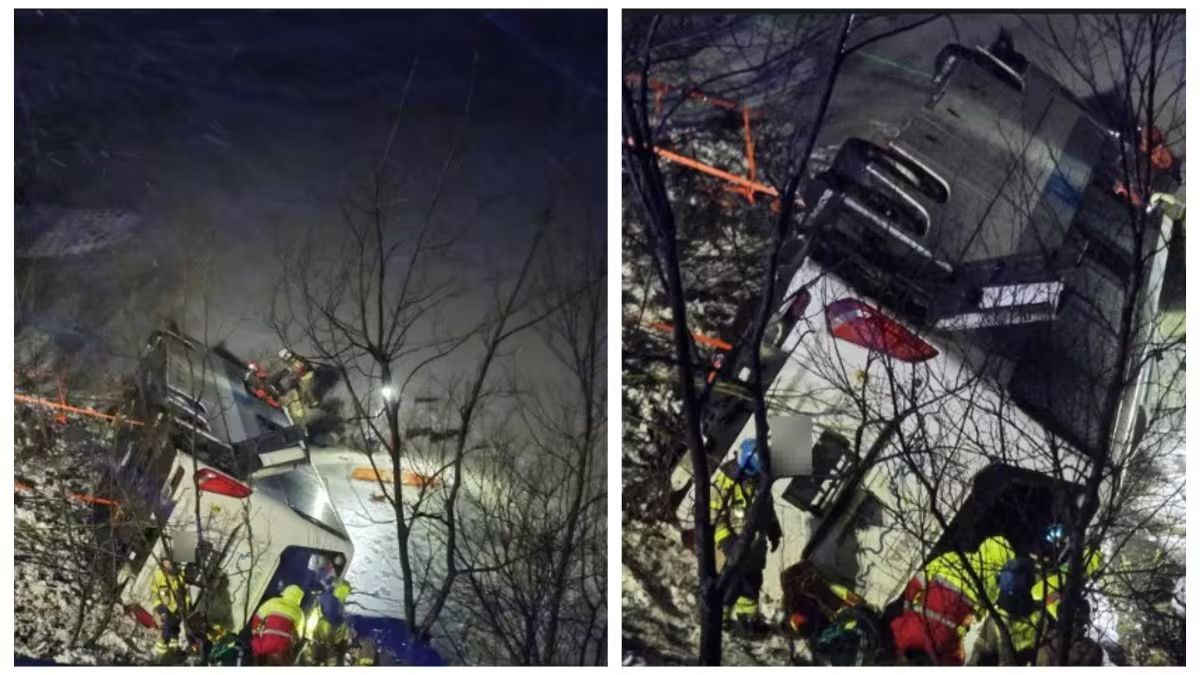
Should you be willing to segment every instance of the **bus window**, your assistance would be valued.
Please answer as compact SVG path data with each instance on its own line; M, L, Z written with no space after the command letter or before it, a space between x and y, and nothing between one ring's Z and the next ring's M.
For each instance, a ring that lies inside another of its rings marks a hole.
M342 576L345 572L346 560L344 555L338 552L298 546L287 546L280 555L280 562L272 579L268 585L263 600L279 595L287 585L298 585L307 593L322 590L335 578Z

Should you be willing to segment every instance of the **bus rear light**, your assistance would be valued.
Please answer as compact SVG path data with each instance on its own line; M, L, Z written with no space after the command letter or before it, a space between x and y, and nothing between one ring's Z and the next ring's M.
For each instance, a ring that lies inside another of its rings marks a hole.
M885 355L907 363L915 363L925 361L937 355L937 350L903 326L860 300L848 298L833 302L825 308L829 331L834 337Z
M197 483L200 490L234 498L241 499L248 497L253 491L250 487L226 475L209 468L202 468L196 473Z

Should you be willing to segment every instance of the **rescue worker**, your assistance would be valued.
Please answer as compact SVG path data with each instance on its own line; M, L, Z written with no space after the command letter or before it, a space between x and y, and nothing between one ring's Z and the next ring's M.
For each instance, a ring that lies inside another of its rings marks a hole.
M290 585L284 588L280 596L268 600L261 605L255 613L251 621L251 650L257 665L292 665L294 658L294 650L301 637L304 626L304 615L301 605L305 593L298 585Z
M155 654L159 657L164 657L175 650L183 616L186 612L186 588L183 577L176 569L173 562L167 558L159 561L153 577L152 584L155 600L155 608L160 628L160 635L154 647Z
M1043 558L1046 566L1039 571L1031 592L1033 600L1039 605L1038 615L1053 621L1055 626L1059 626L1061 603L1061 594L1069 576L1071 540L1068 529L1063 524L1054 524L1046 529L1043 539ZM1076 614L1066 660L1068 666L1101 666L1103 661L1102 647L1087 637L1085 628L1089 622L1090 609L1086 600L1081 597L1081 604ZM1060 644L1058 630L1049 631L1038 651L1035 664L1039 666L1057 665ZM1094 575L1101 565L1100 553L1094 549L1084 554L1084 576Z
M299 392L295 388L285 392L280 401L283 407L295 423L301 425L305 424L306 408L302 402Z
M1020 556L1008 562L1000 571L998 581L999 595L994 605L994 613L988 615L970 659L967 665L1027 665L1035 659L1037 646L1044 638L1047 631L1042 620L1042 613L1032 599L1031 591L1036 575L1034 561L1029 556ZM1012 642L1006 643L998 623L1003 623L1008 632L1008 638Z
M248 366L244 379L248 390L256 397L267 402L271 406L278 407L279 391L272 381L266 368L256 363L251 362Z
M984 540L975 552L950 551L933 559L907 585L903 595L904 605L900 614L889 622L897 657L907 663L928 660L937 665L964 665L962 640L972 619L984 608L983 598L994 604L999 594L998 581L999 573L1015 555L1014 549L1006 538L997 535ZM980 590L972 576L972 572L984 586ZM963 566L964 557L969 570Z
M320 403L315 394L316 381L314 369L305 362L297 360L294 365L294 368L300 368L298 389L303 403L310 408L314 408L318 407Z
M1070 541L1065 527L1058 523L1047 528L1044 538L1047 550L1046 558L1051 564L1041 571L1031 590L1033 600L1043 606L1052 619L1058 620L1061 603L1061 593L1069 574ZM1085 576L1094 575L1101 565L1100 553L1094 549L1084 555Z
M285 348L279 352L279 357L286 367L274 376L273 381L281 392L297 391L303 404L308 407L315 408L320 404L315 395L315 371L307 361Z
M736 459L729 460L720 467L714 477L710 506L715 530L714 541L723 559L728 561L732 556L746 523L748 509L755 499L758 481L763 469L755 439L744 439L741 445ZM748 548L725 602L726 619L732 620L734 631L747 636L761 635L769 628L759 613L759 597L763 583L768 539L772 552L778 548L782 534L769 494L764 513L766 522Z
M340 579L333 582L332 587L319 593L309 609L305 621L304 635L307 641L302 659L303 665L342 665L349 646L349 629L345 614L345 602L351 591L349 583Z

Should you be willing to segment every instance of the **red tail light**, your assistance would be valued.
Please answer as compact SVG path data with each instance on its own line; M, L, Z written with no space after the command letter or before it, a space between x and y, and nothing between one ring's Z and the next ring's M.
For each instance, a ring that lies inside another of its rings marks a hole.
M196 473L199 490L240 499L248 497L253 491L250 487L226 475L209 468L202 468Z
M841 299L826 306L826 316L830 333L835 337L907 363L915 363L925 361L937 355L937 350L904 327L881 312L856 299Z
M127 615L133 618L142 626L146 628L153 629L157 627L157 622L153 615L139 605L135 604L125 605L124 611Z

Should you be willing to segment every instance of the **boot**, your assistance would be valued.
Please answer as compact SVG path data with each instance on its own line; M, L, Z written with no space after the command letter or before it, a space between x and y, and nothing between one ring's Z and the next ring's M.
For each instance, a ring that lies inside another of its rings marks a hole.
M771 632L770 627L764 619L757 614L741 614L735 615L732 624L731 631L734 635L747 639L758 639L763 637Z

